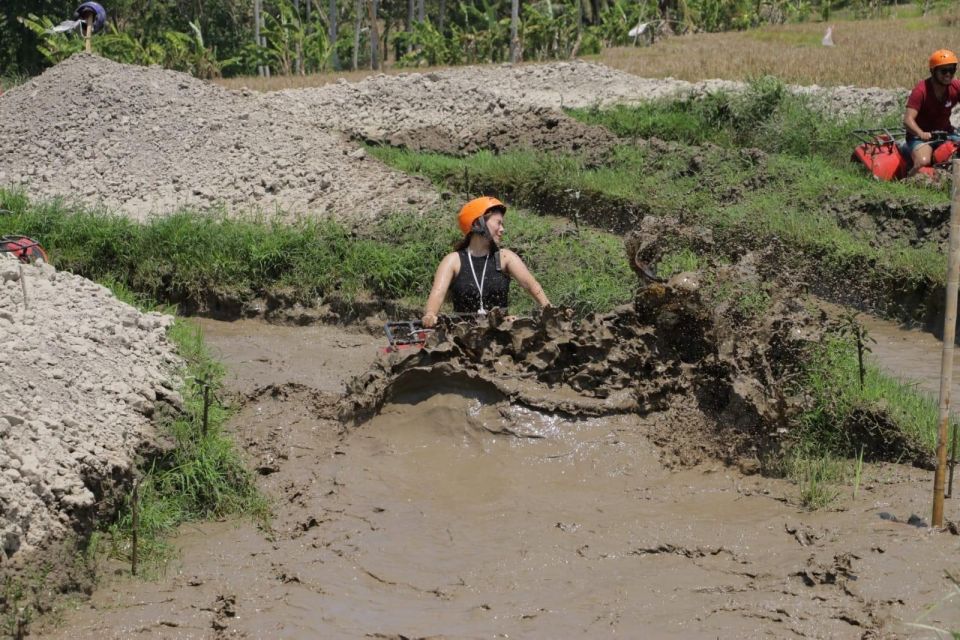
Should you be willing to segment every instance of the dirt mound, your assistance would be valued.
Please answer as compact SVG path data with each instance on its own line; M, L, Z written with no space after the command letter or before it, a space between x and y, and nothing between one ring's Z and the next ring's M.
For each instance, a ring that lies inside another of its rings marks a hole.
M451 323L439 327L423 349L381 360L370 372L353 380L343 410L344 418L356 422L369 418L412 378L421 382L426 375L491 386L514 404L563 415L584 417L628 413L681 412L697 433L689 442L711 439L715 456L730 461L755 452L777 441L777 432L798 407L783 382L796 376L806 354L821 334L822 319L811 316L787 282L764 285L766 274L759 273L765 257L748 253L736 265L719 267L707 272L678 274L668 282L651 282L639 288L634 303L603 315L592 315L576 323L569 310L547 308L538 318L507 319L494 312L485 323ZM642 229L627 238L628 255L635 257L648 234L658 234L657 226L676 223L649 218ZM683 449L682 435L675 433L660 442ZM763 301L763 310L747 309L743 299ZM714 428L700 431L706 422Z
M584 152L595 155L603 153L616 143L616 138L606 129L580 123L549 105L521 100L483 76L488 73L479 68L424 74L415 73L397 76L380 75L355 83L343 81L315 89L290 90L269 94L267 99L280 110L293 114L297 118L312 116L363 141L450 154L465 154L485 150L496 152L520 148L534 148L541 151Z
M160 446L151 419L157 402L181 403L172 386L179 359L164 335L173 318L156 312L145 314L117 300L107 288L47 265L26 266L0 253L0 417L0 546L0 573L16 565L21 557L43 548L71 532L86 533L104 498L131 475L136 454ZM28 298L24 306L21 273L25 276Z
M385 212L429 206L438 197L426 183L387 168L344 140L324 122L305 112L302 119L272 107L269 100L222 89L178 72L119 64L99 57L79 54L0 98L0 185L23 184L34 195L76 197L90 203L100 202L137 217L170 211L181 206L207 208L224 204L229 210L264 209L368 219Z
M718 79L691 82L669 78L646 78L610 68L605 65L577 60L578 61L512 66L508 65L479 67L442 72L437 75L463 73L492 90L527 104L557 108L609 107L618 104L635 104L654 100L701 96L719 91L736 92L744 90L747 83ZM852 116L864 111L878 116L902 111L909 91L843 86L832 87L789 85L788 90L794 94L811 98L812 103L827 113L842 117ZM956 114L955 124L960 122L960 114Z

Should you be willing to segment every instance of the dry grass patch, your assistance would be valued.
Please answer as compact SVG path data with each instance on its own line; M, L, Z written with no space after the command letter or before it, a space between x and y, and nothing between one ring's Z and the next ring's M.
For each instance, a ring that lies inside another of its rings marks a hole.
M740 32L706 33L667 39L645 48L620 47L605 50L595 59L612 67L645 77L671 77L691 81L718 78L744 80L770 74L792 84L849 85L864 87L909 88L926 75L926 59L937 48L960 49L960 7L955 5L943 13L921 17L894 17L873 20L817 22L764 27ZM823 47L820 42L829 23L833 26L834 47ZM913 11L913 7L900 7L901 14Z

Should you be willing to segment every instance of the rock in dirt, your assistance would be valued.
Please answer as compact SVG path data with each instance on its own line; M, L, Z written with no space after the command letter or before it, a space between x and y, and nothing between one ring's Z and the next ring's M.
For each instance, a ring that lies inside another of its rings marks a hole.
M41 263L36 266L22 265L28 295L25 307L21 282L6 278L0 285L0 479L0 570L15 566L21 559L72 533L85 534L107 497L132 476L136 455L163 446L151 419L157 402L180 403L173 390L181 362L165 333L174 318L158 313L144 313L116 299L108 289L85 279ZM0 254L0 271L19 270L19 263L7 254Z

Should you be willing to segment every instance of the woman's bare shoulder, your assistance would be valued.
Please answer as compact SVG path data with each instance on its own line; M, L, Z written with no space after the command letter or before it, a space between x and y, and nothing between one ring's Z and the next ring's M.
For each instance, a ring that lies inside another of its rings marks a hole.
M458 252L451 252L446 255L442 260L439 266L441 268L452 268L456 273L459 269L460 265L460 260Z

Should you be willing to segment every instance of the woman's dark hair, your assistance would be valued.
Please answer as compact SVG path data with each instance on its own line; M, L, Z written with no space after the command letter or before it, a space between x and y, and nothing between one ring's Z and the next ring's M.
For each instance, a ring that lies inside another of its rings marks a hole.
M469 246L471 238L475 232L471 231L464 236L461 240L457 241L454 245L454 251L458 252L464 250Z

